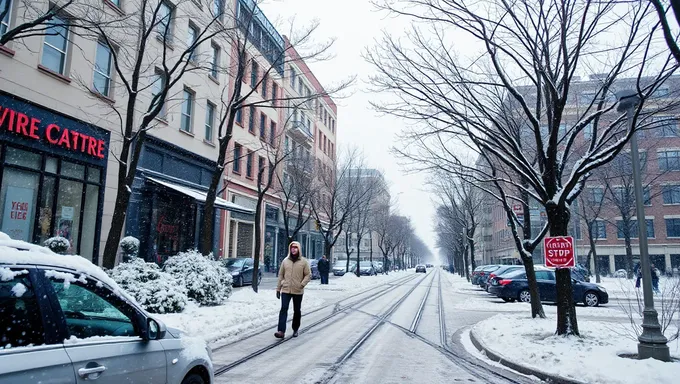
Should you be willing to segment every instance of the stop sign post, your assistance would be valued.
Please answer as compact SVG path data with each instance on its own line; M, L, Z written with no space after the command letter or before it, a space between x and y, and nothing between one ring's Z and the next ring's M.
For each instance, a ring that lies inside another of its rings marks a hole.
M546 267L559 268L570 268L575 267L575 257L573 236L557 236L555 237L546 237L544 240L544 249L545 263Z

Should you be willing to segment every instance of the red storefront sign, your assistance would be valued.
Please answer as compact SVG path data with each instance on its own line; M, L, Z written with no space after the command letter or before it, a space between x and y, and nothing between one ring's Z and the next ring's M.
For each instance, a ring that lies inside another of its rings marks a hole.
M568 268L575 267L575 257L573 237L569 236L560 236L556 237L546 237L544 240L544 248L545 264L547 267L562 268Z
M61 147L70 151L76 152L101 159L105 157L106 149L106 145L105 141L68 128L69 127L62 127L54 123L46 122L32 116L14 110L7 107L0 106L0 129L22 136L26 138L39 141L44 139L48 144Z

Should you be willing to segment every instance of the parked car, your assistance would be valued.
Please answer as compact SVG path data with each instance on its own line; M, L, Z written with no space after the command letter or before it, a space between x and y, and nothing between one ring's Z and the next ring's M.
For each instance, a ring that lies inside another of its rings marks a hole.
M4 348L0 349L0 383L32 383L41 380L76 383L93 381L104 382L208 384L213 382L214 377L210 348L185 338L181 331L166 327L163 323L146 312L101 269L81 256L59 255L39 246L10 239L0 232L0 338Z
M417 265L416 268L416 273L421 273L419 272L426 273L426 266L424 265Z
M239 287L249 284L252 284L252 277L254 266L254 262L252 258L226 258L223 262L224 266L228 269L232 276L233 280L232 286ZM262 279L262 271L260 267L258 270L258 286Z
M477 277L476 282L477 283L473 282L474 285L478 285L483 288L490 274L495 271L501 267L501 265L488 265L483 268L479 271Z
M356 266L355 268L356 263L350 263L349 269L346 271L346 260L340 260L342 261L337 261L333 266L332 271L334 276L343 276L348 271L353 272L357 271L356 270Z
M485 268L487 266L477 266L473 271L471 275L471 283L474 285L478 285L479 277L481 270Z
M381 262L376 262L378 261L374 262L373 261L376 271L376 272L380 274L384 272L383 267L383 263Z
M492 283L488 291L507 302L518 300L524 302L530 302L530 295L525 272L522 270L518 270L511 273L503 275L501 280L492 280ZM592 307L608 303L608 294L605 288L596 284L591 283L574 279L572 282L574 301ZM541 300L547 302L555 302L557 298L557 294L554 270L536 270L536 276Z
M489 275L486 282L484 283L484 287L487 291L492 279L497 278L502 275L508 273L518 270L524 270L524 266L522 265L504 265L489 274Z
M426 267L428 268L432 268L435 266L432 264L426 264Z
M320 279L320 273L318 269L318 260L316 259L311 259L309 261L311 272L312 280Z
M375 267L372 262L368 261L361 261L359 265L359 273L362 275L372 276L373 275L377 275L377 273Z

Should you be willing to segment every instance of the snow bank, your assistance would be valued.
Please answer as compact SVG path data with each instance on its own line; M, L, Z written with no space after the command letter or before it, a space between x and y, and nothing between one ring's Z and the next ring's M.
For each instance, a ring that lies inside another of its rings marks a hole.
M500 314L481 322L472 328L472 332L487 347L510 361L548 373L586 383L605 384L675 383L680 375L680 362L665 363L650 359L641 361L618 357L622 353L637 353L637 346L635 342L625 337L611 324L603 322L583 320L578 321L581 337L564 337L555 335L556 322L554 318L542 319L532 319L528 313L513 315ZM680 354L680 347L677 341L670 344L671 352L677 358Z
M186 288L188 297L203 305L219 305L226 301L232 293L232 277L228 270L224 267L220 261L216 261L204 256L197 251L193 250L192 251L182 252L175 256L170 257L165 263L163 271L171 275L181 284Z
M366 276L357 277L354 273L349 273L337 278L331 279L327 285L322 285L317 281L310 282L305 289L305 291L340 291L349 293L355 291L361 290L397 279L414 273L415 272L400 271L396 272L392 272L388 275Z

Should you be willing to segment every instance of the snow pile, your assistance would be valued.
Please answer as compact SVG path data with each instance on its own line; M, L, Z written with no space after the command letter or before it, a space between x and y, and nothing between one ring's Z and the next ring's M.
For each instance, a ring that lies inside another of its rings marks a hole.
M70 284L79 281L84 284L87 284L86 276L82 274L77 278L73 274L69 273L56 271L52 270L45 271L45 277L61 280L65 281L63 284L65 289L68 289L70 286Z
M11 291L14 295L14 296L18 298L23 296L26 291L27 291L27 287L21 283L17 283L12 287Z
M22 270L14 271L8 268L4 267L0 267L0 281L4 282L9 281L13 279L17 276L24 274L28 274L28 270Z
M179 283L173 276L160 270L160 268L154 263L148 263L141 259L134 257L127 262L121 263L108 273L118 284L135 298L139 304L143 306L147 311L154 313L168 313L181 312L186 306L188 299L184 285Z
M245 332L266 326L275 326L281 303L276 297L275 290L261 290L257 294L249 288L236 290L223 305L202 307L190 302L182 313L157 315L168 327L178 328L184 331L189 335L200 337L206 340L212 345L228 342L240 336ZM303 298L302 307L303 314L323 305L325 301L317 297L316 293L305 293ZM292 305L288 317L292 319ZM303 326L306 320L303 318L302 322Z
M134 258L138 256L139 249L140 245L140 241L136 238L132 236L127 236L122 239L120 243L120 247L123 253L126 260L129 258Z
M322 285L316 280L309 283L305 288L305 293L309 290L316 291L336 291L349 292L361 290L389 282L390 281L413 274L413 272L401 271L392 272L388 275L366 276L357 277L354 273L349 273L337 278L331 279L327 285Z
M622 358L618 354L626 353L633 354L637 353L637 343L623 336L611 323L583 320L579 321L580 337L555 335L556 322L554 318L544 319L533 319L527 313L519 315L497 315L479 323L472 328L475 337L488 348L512 362L551 374L581 382L594 384L655 383L674 383L680 375L680 362L665 363L651 359L637 360ZM671 354L677 357L680 353L680 347L677 342L670 343Z
M186 288L188 297L193 300L202 305L217 305L221 304L228 299L232 292L232 277L228 270L220 262L204 256L197 251L192 251L182 252L175 256L171 257L165 262L164 271L170 274L182 285Z
M57 236L49 238L45 241L43 245L48 248L52 251L59 254L65 253L70 247L70 243L68 239L63 237Z

